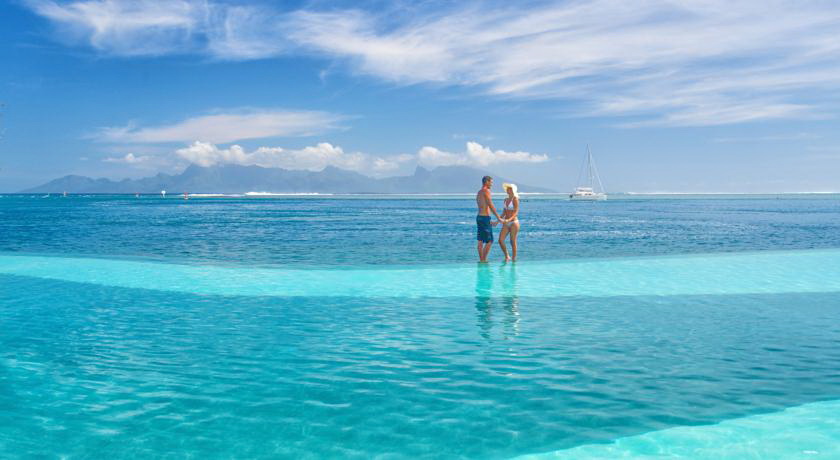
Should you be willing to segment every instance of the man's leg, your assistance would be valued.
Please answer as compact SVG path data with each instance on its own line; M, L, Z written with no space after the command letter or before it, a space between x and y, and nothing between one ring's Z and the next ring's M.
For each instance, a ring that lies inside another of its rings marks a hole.
M477 245L477 250L480 262L484 262L484 243L480 240L478 240Z
M482 261L487 261L487 257L489 252L493 245L492 240L487 242L486 241L484 248L482 256Z

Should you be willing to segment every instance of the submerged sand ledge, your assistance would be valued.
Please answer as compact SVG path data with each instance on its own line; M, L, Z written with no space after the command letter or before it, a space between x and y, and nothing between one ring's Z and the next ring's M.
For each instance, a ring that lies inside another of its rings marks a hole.
M361 297L469 297L536 296L545 297L586 296L597 297L667 295L717 295L840 292L840 250L811 250L804 251L765 252L542 262L520 262L516 264L462 264L408 267L304 269L258 268L173 264L131 260L12 255L0 255L0 274L7 274L109 286L212 295L263 296L338 296Z
M804 404L777 412L727 420L714 425L677 427L619 439L609 444L591 444L554 452L521 456L516 460L585 459L618 459L686 458L711 460L756 458L767 459L819 459L840 458L840 400Z

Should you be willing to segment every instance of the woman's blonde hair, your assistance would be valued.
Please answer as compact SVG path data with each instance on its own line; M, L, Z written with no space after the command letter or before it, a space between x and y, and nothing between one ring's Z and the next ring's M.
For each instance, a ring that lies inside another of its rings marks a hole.
M504 183L502 187L505 190L509 189L508 188L512 189L513 195L514 197L519 198L517 185L513 183Z

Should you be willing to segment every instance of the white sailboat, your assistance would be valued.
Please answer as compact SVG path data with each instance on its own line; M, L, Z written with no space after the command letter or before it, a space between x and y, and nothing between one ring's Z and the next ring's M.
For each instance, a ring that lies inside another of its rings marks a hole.
M605 192L596 168L593 159L589 145L587 145L587 153L586 160L578 179L578 185L573 193L569 195L569 199L577 201L597 201L606 200L607 196ZM587 171L587 181L585 185L580 185L584 169ZM594 188L597 183L598 189Z

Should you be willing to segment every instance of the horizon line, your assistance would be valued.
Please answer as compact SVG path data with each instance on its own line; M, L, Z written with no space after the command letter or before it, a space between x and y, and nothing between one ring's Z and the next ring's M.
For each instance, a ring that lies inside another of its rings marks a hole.
M367 196L371 195L390 196L473 196L474 192L402 193L360 192L341 193L329 192L279 192L250 191L241 193L205 192L187 193L189 197L203 198L226 197L259 197L282 196ZM785 191L783 192L604 192L609 196L681 196L704 195L720 196L731 195L759 196L776 195L840 195L840 191ZM160 192L68 192L66 196L88 196L92 195L105 196L160 196ZM64 192L0 192L0 196L49 196L53 195L61 196ZM570 192L519 192L520 195L539 196L569 195ZM184 191L166 192L170 197L174 198L183 196ZM507 194L505 192L498 191L491 194L502 196Z

